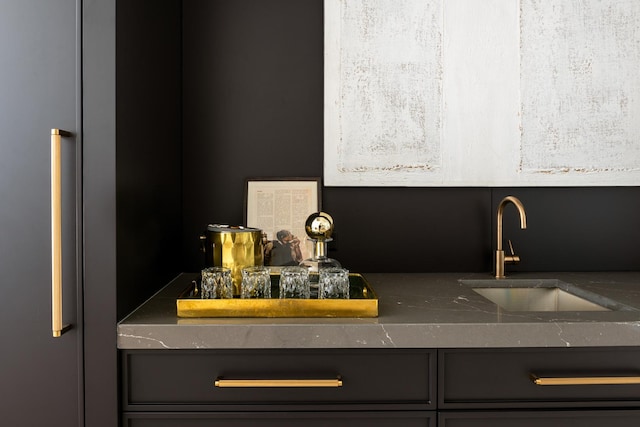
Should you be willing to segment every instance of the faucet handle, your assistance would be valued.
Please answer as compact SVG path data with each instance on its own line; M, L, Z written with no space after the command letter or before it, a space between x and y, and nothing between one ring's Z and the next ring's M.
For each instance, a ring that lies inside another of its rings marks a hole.
M516 255L515 254L511 240L509 238L508 243L509 248L511 255L509 256L505 256L505 262L516 263L520 262L520 257Z

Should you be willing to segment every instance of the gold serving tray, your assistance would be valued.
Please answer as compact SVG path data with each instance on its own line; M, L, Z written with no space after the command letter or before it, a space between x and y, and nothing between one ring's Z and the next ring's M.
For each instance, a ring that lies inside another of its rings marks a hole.
M313 297L309 299L279 299L278 285L279 279L279 274L271 274L272 290L272 299L243 299L236 297L232 299L199 299L197 284L193 283L179 296L176 302L178 316L187 318L204 317L245 317L279 318L288 317L314 318L323 317L327 318L352 317L378 317L378 299L374 291L362 275L349 273L350 287L350 299L317 299Z

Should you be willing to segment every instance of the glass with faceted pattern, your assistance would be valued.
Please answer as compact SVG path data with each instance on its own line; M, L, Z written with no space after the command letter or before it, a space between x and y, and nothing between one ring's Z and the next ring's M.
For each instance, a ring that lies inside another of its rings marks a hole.
M253 267L247 267L242 269L241 298L247 299L264 298L271 298L271 283L270 272L268 268L263 266L255 266Z
M318 299L349 299L349 270L342 268L329 267L319 269Z
M310 293L309 272L308 268L299 266L288 266L282 268L280 276L279 287L279 297L282 299L291 298L302 299L306 299L310 298Z
M202 299L222 299L233 298L233 285L230 268L222 267L210 267L202 270L201 273L202 278L201 283L201 290L200 294Z

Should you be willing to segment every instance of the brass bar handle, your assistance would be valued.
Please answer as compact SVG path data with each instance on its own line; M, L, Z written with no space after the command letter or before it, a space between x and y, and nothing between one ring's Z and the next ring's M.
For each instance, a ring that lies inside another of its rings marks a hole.
M534 384L541 386L552 386L556 385L560 386L577 385L625 385L640 384L640 376L608 376L586 377L539 377L534 374L530 374L530 377Z
M270 387L301 388L309 388L332 387L337 388L343 385L342 379L339 377L335 379L225 379L219 378L215 380L214 385L219 388L232 388L230 387L241 388Z
M51 238L52 246L52 331L53 337L60 337L69 327L69 325L63 326L62 323L62 208L61 185L61 137L66 137L71 136L70 132L53 128L51 131L51 226L52 234Z

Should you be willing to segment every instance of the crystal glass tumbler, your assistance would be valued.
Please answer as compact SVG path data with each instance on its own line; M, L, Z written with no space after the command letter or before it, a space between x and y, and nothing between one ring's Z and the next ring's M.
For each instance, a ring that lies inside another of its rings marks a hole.
M319 271L319 280L318 299L349 299L349 270L342 268L321 268Z
M230 268L222 267L210 267L202 270L201 273L202 277L201 288L201 299L218 299L233 298L233 285Z
M309 270L305 267L297 266L282 267L279 284L279 296L281 299L286 298L291 298L306 299L310 298Z
M242 269L241 298L249 299L254 298L271 298L271 283L270 272L267 267L259 266L255 266L253 267L247 267Z

